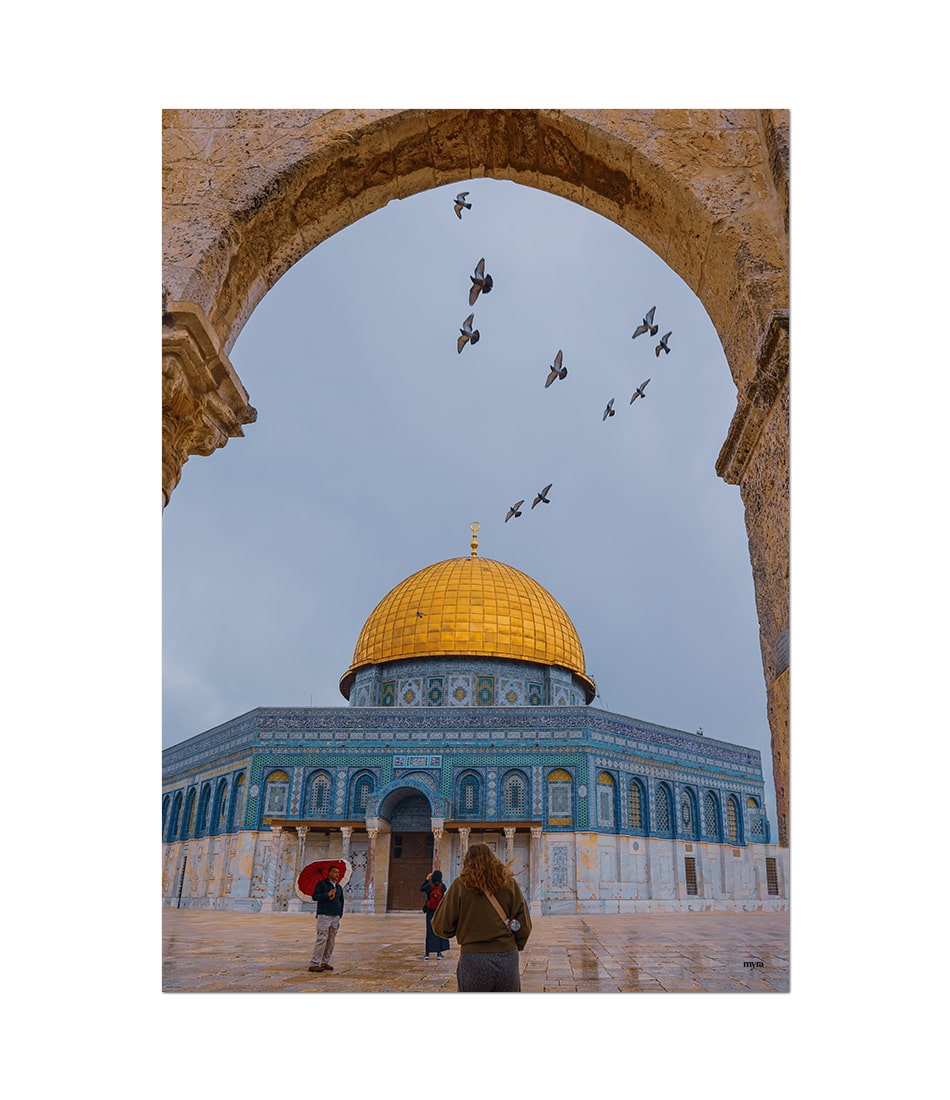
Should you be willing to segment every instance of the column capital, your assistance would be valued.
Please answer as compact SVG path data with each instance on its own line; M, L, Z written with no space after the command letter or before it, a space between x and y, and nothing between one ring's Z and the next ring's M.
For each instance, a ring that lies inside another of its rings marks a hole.
M162 462L163 500L166 504L181 475L181 468L190 455L209 455L231 438L243 436L243 425L255 422L258 413L248 402L248 395L201 307L193 302L166 302L163 307L162 335L163 453Z
M366 830L370 840L375 841L378 835L379 831L379 827L368 826Z
M340 826L340 830L344 837L349 838L352 836L353 828L352 826Z
M295 826L298 837L302 840L304 840L309 831L309 826Z
M543 830L541 826L530 826L530 832L532 839L540 839Z

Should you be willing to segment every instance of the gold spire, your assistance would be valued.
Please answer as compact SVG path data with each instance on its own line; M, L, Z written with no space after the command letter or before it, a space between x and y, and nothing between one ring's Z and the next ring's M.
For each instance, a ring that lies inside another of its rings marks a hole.
M473 539L470 545L472 550L471 557L473 558L477 558L478 538L478 531L480 528L480 523L474 522L469 525L473 535Z

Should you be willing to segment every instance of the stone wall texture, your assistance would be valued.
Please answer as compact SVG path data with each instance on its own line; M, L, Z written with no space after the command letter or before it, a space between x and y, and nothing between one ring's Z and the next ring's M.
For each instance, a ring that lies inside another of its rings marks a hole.
M780 843L788 843L789 268L789 115L782 110L201 110L166 110L163 115L163 500L167 503L190 454L206 455L238 436L257 416L227 354L256 305L291 265L332 234L391 201L446 183L483 177L512 180L568 198L614 221L652 248L696 292L717 329L738 391L737 408L716 467L722 478L741 487L752 560L771 728Z

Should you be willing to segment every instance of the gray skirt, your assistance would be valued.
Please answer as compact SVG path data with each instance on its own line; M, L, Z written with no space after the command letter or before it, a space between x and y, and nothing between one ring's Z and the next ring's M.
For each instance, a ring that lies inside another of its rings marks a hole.
M460 954L457 969L458 992L521 992L519 954L517 950L500 953L477 953L473 952Z

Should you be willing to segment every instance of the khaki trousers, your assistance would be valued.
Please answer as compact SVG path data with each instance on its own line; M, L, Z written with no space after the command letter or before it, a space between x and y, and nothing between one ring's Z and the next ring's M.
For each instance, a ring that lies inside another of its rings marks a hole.
M312 966L329 964L333 951L336 937L341 919L338 915L331 915L317 914L316 919L316 937L310 962Z

